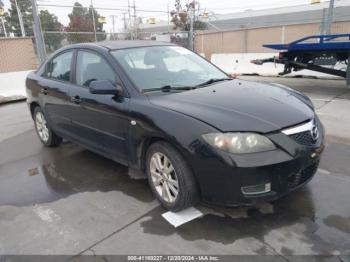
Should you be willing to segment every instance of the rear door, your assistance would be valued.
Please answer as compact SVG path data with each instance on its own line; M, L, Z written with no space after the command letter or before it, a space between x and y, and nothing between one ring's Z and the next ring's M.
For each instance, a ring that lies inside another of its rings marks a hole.
M69 50L58 54L51 59L47 64L44 72L38 83L40 90L39 98L53 130L60 134L69 134L71 129L70 110L70 103L69 89L71 85L72 72L73 50Z
M95 51L82 49L77 51L76 57L75 74L75 83L70 90L70 95L72 100L75 104L72 116L72 124L75 131L76 139L85 145L111 158L123 163L127 163L127 144L128 112L129 98L125 97L119 97L115 95L97 94L91 94L89 91L89 84L95 80L109 80L115 84L121 82L115 71L105 58Z

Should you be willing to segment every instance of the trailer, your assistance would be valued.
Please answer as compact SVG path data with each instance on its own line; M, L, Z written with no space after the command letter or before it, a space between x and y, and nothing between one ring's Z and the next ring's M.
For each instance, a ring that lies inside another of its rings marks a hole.
M316 35L305 37L287 44L267 44L262 46L279 51L279 56L270 58L250 61L253 63L258 65L262 65L265 63L275 63L284 64L284 71L279 74L283 75L298 71L305 69L342 77L346 79L347 86L350 87L350 34L334 34L330 35Z

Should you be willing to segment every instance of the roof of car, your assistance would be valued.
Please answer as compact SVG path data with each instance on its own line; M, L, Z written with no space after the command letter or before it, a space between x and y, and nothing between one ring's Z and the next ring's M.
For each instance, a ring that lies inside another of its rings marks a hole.
M104 41L92 43L79 44L75 45L75 47L92 46L99 46L104 47L111 50L138 47L155 46L174 45L174 44L168 42L164 42L149 40L115 40L113 41Z

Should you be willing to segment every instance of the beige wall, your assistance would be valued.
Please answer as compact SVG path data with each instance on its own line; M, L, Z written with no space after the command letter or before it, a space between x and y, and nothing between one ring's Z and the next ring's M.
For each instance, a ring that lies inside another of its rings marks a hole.
M199 53L204 53L206 58L210 60L212 53L270 53L274 51L263 47L262 44L269 44L288 43L306 36L319 34L320 26L319 24L302 24L300 25L292 25L262 28L216 32L196 32L194 43L195 50ZM337 22L332 24L332 33L350 33L350 21L345 22Z
M20 71L35 69L37 66L37 61L33 46L32 39L30 38L0 38L0 73Z

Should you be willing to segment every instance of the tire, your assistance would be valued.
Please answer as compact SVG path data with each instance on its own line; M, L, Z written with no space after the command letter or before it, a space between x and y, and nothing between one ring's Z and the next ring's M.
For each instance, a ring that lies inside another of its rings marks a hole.
M62 141L62 138L55 134L52 130L48 123L45 115L41 108L38 105L34 110L33 114L33 118L36 132L40 140L45 146L50 147L56 147L60 145Z
M198 203L199 199L199 195L196 182L190 169L181 155L170 144L163 142L157 142L152 144L148 150L146 156L146 171L148 178L149 184L153 193L165 209L172 211L180 211ZM177 190L177 194L173 193ZM171 166L173 167L173 172L172 170Z

